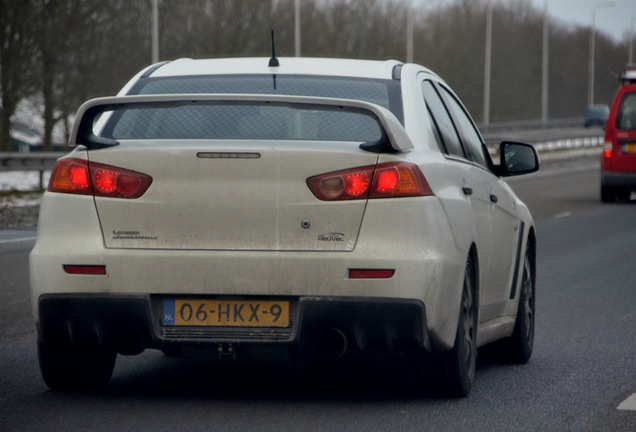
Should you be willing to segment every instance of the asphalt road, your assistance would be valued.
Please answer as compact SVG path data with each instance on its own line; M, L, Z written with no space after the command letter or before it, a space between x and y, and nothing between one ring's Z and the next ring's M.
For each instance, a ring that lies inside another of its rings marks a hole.
M0 431L295 431L595 431L636 431L636 411L616 408L636 391L636 223L636 203L604 205L599 201L597 165L585 159L551 168L533 175L510 180L511 185L527 203L537 218L538 248L537 321L535 352L528 365L514 366L480 359L474 390L468 399L451 400L414 396L402 358L351 359L347 363L312 372L269 367L217 364L204 352L191 352L180 358L169 358L151 350L133 358L120 356L110 386L99 393L60 393L49 391L40 378L28 299L27 259L34 230L0 232Z

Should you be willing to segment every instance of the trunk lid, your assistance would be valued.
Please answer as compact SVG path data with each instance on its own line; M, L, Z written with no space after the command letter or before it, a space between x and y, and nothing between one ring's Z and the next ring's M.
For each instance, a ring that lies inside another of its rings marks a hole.
M390 111L377 105L361 101L297 96L255 95L188 95L128 96L90 100L80 107L68 145L86 145L89 161L143 173L152 177L151 187L140 198L126 199L94 196L106 247L114 248L220 250L311 251L350 251L354 248L366 205L366 199L332 202L318 200L305 183L309 177L334 171L376 164L382 151L401 151L413 148L413 144L400 123Z
M354 248L367 201L326 202L318 200L307 187L306 180L310 176L335 170L376 163L378 155L360 150L357 146L327 143L307 149L307 143L261 141L252 143L232 142L181 143L177 149L171 142L156 143L138 142L89 153L90 161L108 164L145 173L154 179L147 193L137 199L119 199L96 197L95 202L107 248L230 250L307 251L349 251Z

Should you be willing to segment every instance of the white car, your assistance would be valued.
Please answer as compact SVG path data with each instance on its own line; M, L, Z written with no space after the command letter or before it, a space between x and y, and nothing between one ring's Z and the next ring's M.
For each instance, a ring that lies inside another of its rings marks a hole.
M530 212L501 178L536 171L540 161L531 145L504 141L500 148L500 164L494 164L480 134L460 100L440 77L422 66L391 61L295 58L251 59L180 60L153 65L140 72L115 97L89 100L79 110L69 142L74 151L58 160L42 202L36 244L30 256L31 297L37 328L40 369L47 385L55 390L97 388L109 382L117 354L134 355L152 347L173 355L186 346L208 347L222 358L257 360L273 352L281 362L336 359L354 352L407 352L422 387L435 387L448 396L467 396L474 381L477 347L498 341L498 352L518 362L526 362L532 353L535 312L535 228Z

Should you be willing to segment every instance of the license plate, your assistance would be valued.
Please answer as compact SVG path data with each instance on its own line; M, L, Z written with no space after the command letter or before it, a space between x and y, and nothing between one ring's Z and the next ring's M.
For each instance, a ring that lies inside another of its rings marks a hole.
M636 143L625 143L623 147L623 152L626 153L636 153Z
M168 299L163 302L163 325L192 326L222 326L245 327L289 327L289 301L235 300L178 299Z

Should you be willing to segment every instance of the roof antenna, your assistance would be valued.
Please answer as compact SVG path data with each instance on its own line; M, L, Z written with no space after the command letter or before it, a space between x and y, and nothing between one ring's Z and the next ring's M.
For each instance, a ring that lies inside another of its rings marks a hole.
M272 28L271 33L271 34L272 56L269 61L269 67L277 67L280 65L278 60L276 57L275 46L274 31Z

